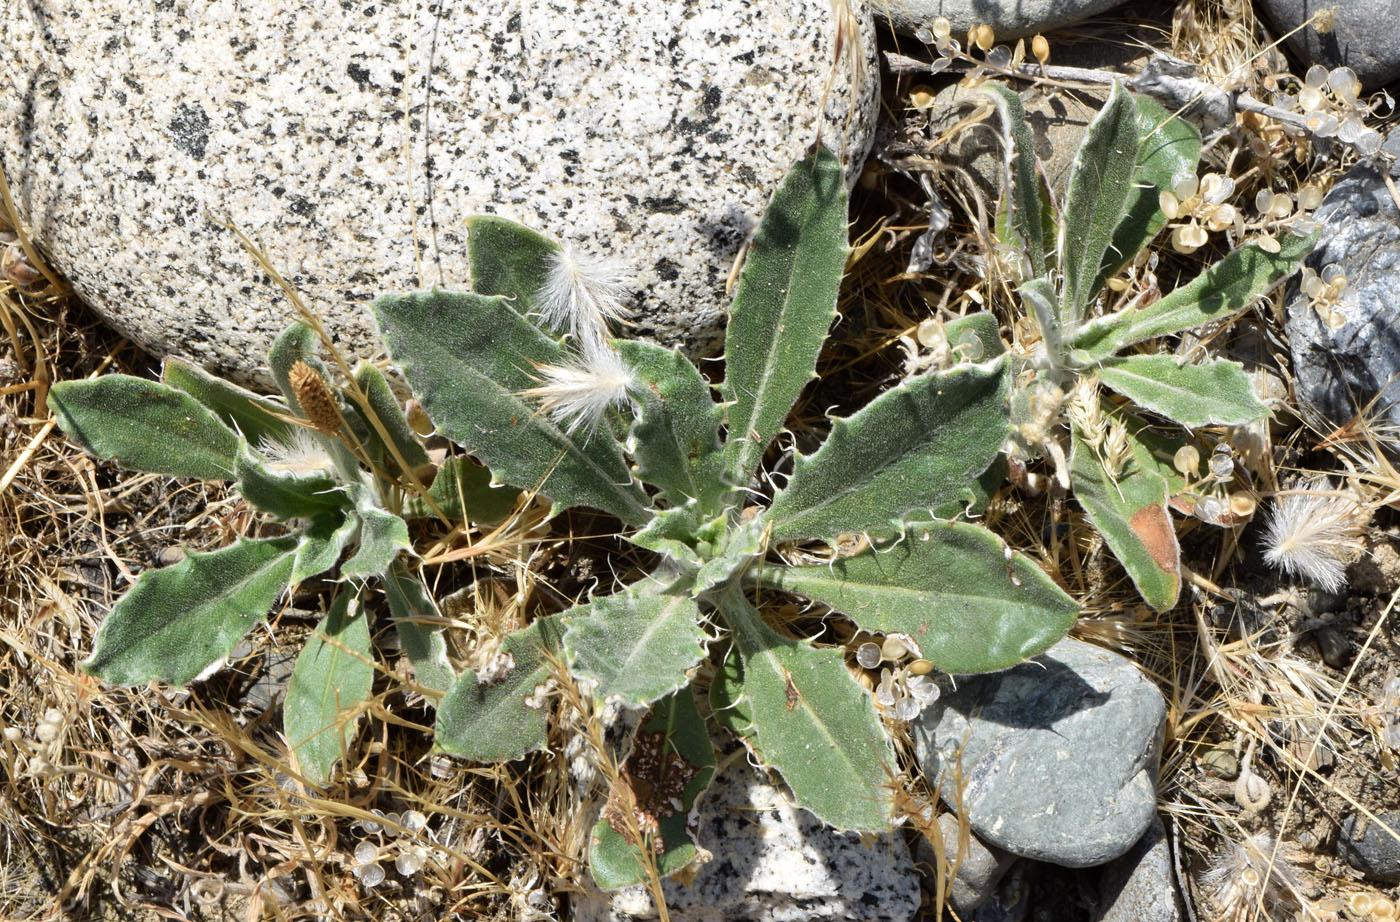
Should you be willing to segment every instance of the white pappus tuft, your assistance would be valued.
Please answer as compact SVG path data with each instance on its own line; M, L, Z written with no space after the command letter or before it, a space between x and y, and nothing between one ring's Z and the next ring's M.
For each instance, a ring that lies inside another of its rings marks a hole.
M623 320L630 314L620 301L627 291L628 276L621 264L613 261L595 259L579 253L565 243L549 257L546 281L539 293L538 308L544 322L557 331L571 333L585 354L602 347L608 336L608 323L614 320Z
M629 390L634 384L632 373L616 352L606 346L586 351L575 364L539 367L538 373L543 382L540 386L526 390L523 394L540 400L542 410L571 435L580 428L591 433L610 406L625 406L630 401Z
M1345 570L1349 559L1363 548L1360 539L1365 523L1364 513L1357 501L1346 492L1336 491L1326 478L1317 478L1275 498L1264 537L1264 556L1269 563L1292 576L1306 578L1327 592L1337 592L1345 586Z
M298 426L293 429L288 440L264 438L260 441L258 448L271 470L302 476L335 473L336 465L324 438L315 430Z

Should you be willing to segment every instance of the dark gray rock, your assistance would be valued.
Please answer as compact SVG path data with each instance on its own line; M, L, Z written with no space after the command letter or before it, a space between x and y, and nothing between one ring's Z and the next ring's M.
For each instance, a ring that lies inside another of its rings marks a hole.
M701 922L748 920L755 922L903 922L912 918L920 906L919 880L907 847L896 833L885 833L865 843L858 834L838 832L791 803L786 794L769 783L742 757L729 761L698 804L697 840L712 855L688 886L669 879L662 884L671 919ZM578 922L643 922L660 918L646 886L635 886L605 893L591 891L575 897L573 917Z
M1318 245L1304 264L1320 273L1327 265L1339 264L1359 299L1357 306L1342 312L1346 323L1334 329L1327 325L1305 296L1293 288L1285 323L1294 365L1296 395L1300 402L1333 426L1343 425L1372 401L1383 411L1381 422L1400 426L1400 306L1400 215L1379 169L1369 164L1357 164L1332 188L1314 214L1322 229ZM1381 150L1400 155L1400 132L1392 132ZM1400 166L1393 166L1391 176L1400 177Z
M1314 63L1330 67L1345 65L1353 69L1367 89L1374 89L1400 76L1400 0L1327 0L1326 4L1312 0L1261 0L1261 6L1280 34L1292 32L1288 40L1289 47L1303 60L1303 69ZM1329 33L1321 34L1311 27L1297 28L1320 10L1328 7L1335 10L1335 25Z
M990 897L1008 868L1017 860L1016 856L986 845L974 834L969 834L968 851L957 864L957 869L948 892L948 904L960 917L967 918ZM943 839L944 853L950 863L958 857L958 819L953 813L943 813L938 818L938 825ZM916 857L919 862L933 868L938 858L926 839L920 837Z
M1395 837L1400 831L1400 810L1375 814L1379 822L1356 814L1347 817L1342 824L1338 838L1338 854L1372 881L1389 885L1400 883L1400 842ZM1388 832L1384 826L1395 832Z
M1093 922L1179 922L1183 917L1181 901L1175 884L1172 857L1165 829L1160 818L1154 818L1147 831L1128 853L1102 868L1100 883L1100 908Z
M1160 693L1130 661L1109 651L1067 638L1036 659L1001 673L963 678L911 725L917 759L927 776L938 781L944 801L964 811L973 831L986 842L1012 853L1069 867L1086 867L1105 863L1127 852L1140 838L1155 814L1155 783L1164 729L1165 703Z
M1013 39L1073 24L1120 5L1121 0L884 0L873 5L877 15L886 16L893 28L911 34L940 16L949 19L953 37L960 40L971 26L985 23L993 28L998 40Z

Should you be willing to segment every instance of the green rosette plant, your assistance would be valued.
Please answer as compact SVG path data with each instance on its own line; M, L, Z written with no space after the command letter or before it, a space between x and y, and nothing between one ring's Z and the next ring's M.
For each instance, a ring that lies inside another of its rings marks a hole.
M394 563L411 548L403 500L412 493L419 510L465 518L464 501L500 512L500 494L459 462L450 462L428 490L410 488L433 469L379 369L363 363L344 388L333 388L316 353L317 335L299 322L279 336L269 354L269 366L284 395L280 401L256 395L176 358L166 360L160 382L121 374L54 385L48 405L68 437L91 453L129 468L179 477L232 481L246 502L283 526L280 537L238 538L215 552L190 552L177 564L144 572L106 617L83 669L110 684L135 685L153 681L187 684L216 669L293 585L331 571L339 584L328 611L295 662L283 709L283 731L303 778L317 785L328 782L371 692L375 662L364 600L372 583L383 586L402 651L412 660L420 688L440 694L454 681L441 631L426 627L437 613L420 579Z
M547 745L553 679L564 669L596 701L647 711L590 841L590 861L596 881L608 889L676 872L697 856L685 821L716 767L710 727L726 726L784 780L796 802L839 829L875 832L890 825L897 765L881 711L847 665L846 650L788 634L763 613L767 596L791 594L828 606L872 634L895 636L919 659L952 674L1004 669L1044 650L1072 626L1078 607L1037 565L979 526L955 520L1011 434L1012 363L991 328L975 320L959 332L982 345L980 360L905 379L847 418L835 419L820 449L791 457L790 471L771 492L759 478L761 463L809 380L831 323L847 253L846 192L838 159L820 147L790 170L761 220L745 261L726 330L724 383L714 388L681 353L646 342L612 339L607 325L620 315L618 278L522 226L490 216L468 225L473 292L428 291L383 297L372 305L385 345L440 433L486 464L498 482L547 496L555 511L587 506L615 516L626 539L659 561L650 578L535 621L505 638L488 676L465 670L437 710L437 746L480 762L518 759ZM872 540L864 551L805 566L794 548L862 532ZM699 702L691 685L702 672L711 680L709 698Z
M1156 435L1147 423L1159 417L1191 430L1209 426L1243 426L1267 417L1240 363L1214 357L1198 361L1156 351L1161 339L1233 318L1295 271L1317 236L1293 234L1245 244L1158 300L1133 296L1107 308L1108 282L1149 246L1168 222L1161 201L1184 181L1192 188L1202 143L1197 129L1147 97L1135 97L1115 84L1105 105L1092 122L1071 168L1062 207L1056 207L1034 154L1033 139L1016 92L992 82L981 88L995 108L1005 131L1007 188L996 218L1001 261L1019 281L1017 292L1035 335L1017 343L1010 357L1013 460L1048 456L1062 486L1073 494L1146 601L1160 611L1176 604L1182 579L1179 547L1170 512L1172 503L1195 505L1185 473L1200 485L1198 462L1174 465L1174 450L1187 443ZM1112 401L1103 388L1124 399ZM1233 478L1232 468L1216 480Z

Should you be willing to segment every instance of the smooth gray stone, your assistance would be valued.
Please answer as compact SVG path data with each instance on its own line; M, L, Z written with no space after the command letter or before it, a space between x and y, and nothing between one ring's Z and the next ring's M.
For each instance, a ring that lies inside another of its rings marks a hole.
M1165 829L1160 819L1155 817L1143 836L1129 852L1103 867L1100 881L1100 908L1093 922L1179 922L1183 917L1182 905L1176 886L1171 852Z
M1320 64L1329 68L1344 65L1351 67L1367 89L1376 89L1400 76L1400 0L1327 0L1326 4L1312 0L1261 0L1260 6L1276 28L1276 34L1292 33L1287 41L1290 47L1302 60L1302 71L1312 64ZM1323 7L1335 9L1335 25L1331 32L1321 35L1312 27L1297 29Z
M989 898L1008 869L1018 858L997 848L988 846L973 834L969 834L968 851L959 862L948 893L948 904L959 916L967 918ZM939 815L937 822L943 839L944 853L949 862L955 861L958 853L958 820L954 814L946 812ZM917 860L930 868L936 867L937 856L932 847L922 835L917 846Z
M1380 823L1356 814L1349 816L1343 821L1338 837L1338 854L1353 867L1359 870L1370 880L1388 885L1400 883L1400 844L1393 835L1381 827L1381 823L1400 834L1400 810L1375 814Z
M940 16L948 19L952 27L952 36L962 42L968 29L979 24L991 25L999 41L1027 36L1076 23L1120 5L1121 0L883 0L873 5L878 15L886 16L891 26L899 31L912 34L921 26L927 26Z
M1300 402L1333 426L1342 426L1374 400L1381 424L1400 425L1400 287L1400 215L1379 170L1370 164L1357 164L1329 192L1315 214L1322 231L1316 248L1304 263L1319 273L1328 265L1339 264L1359 298L1358 308L1345 313L1345 325L1330 329L1293 283L1284 321L1294 365L1295 391ZM1381 150L1400 155L1400 133L1391 132ZM1399 163L1391 168L1392 177L1400 177Z
M904 922L913 918L921 902L919 878L902 837L891 831L863 843L859 834L838 832L793 804L785 793L770 784L742 756L729 761L698 804L697 840L712 856L688 886L669 879L662 883L670 918L690 922L838 922ZM660 918L646 886L637 886L606 892L590 891L575 897L572 918L578 922L644 922Z
M296 315L286 297L220 222L231 222L248 235L350 351L370 356L378 349L366 303L387 291L468 287L464 220L475 213L499 214L630 268L636 334L714 351L728 304L724 280L782 176L818 137L844 154L852 181L860 169L879 106L873 20L868 11L842 34L867 79L854 91L844 66L830 83L836 33L828 0L757 4L742 0L684 0L655 4L616 2L440 3L435 0L35 0L0 8L0 156L21 212L52 264L117 328L158 356L175 352L241 380L257 379L268 343Z
M1001 673L963 677L911 725L916 756L927 777L938 780L944 801L965 812L972 830L987 843L1018 855L1069 867L1097 866L1124 854L1138 841L1156 813L1155 783L1164 731L1165 703L1159 691L1129 660L1106 650L1067 637L1036 659Z

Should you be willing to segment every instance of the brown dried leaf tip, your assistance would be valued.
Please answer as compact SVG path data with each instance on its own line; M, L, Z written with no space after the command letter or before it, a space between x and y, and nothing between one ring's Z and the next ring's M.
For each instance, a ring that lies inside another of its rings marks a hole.
M333 393L321 374L304 361L298 360L289 368L288 377L297 402L311 424L319 431L327 435L337 434L341 424L341 419Z

